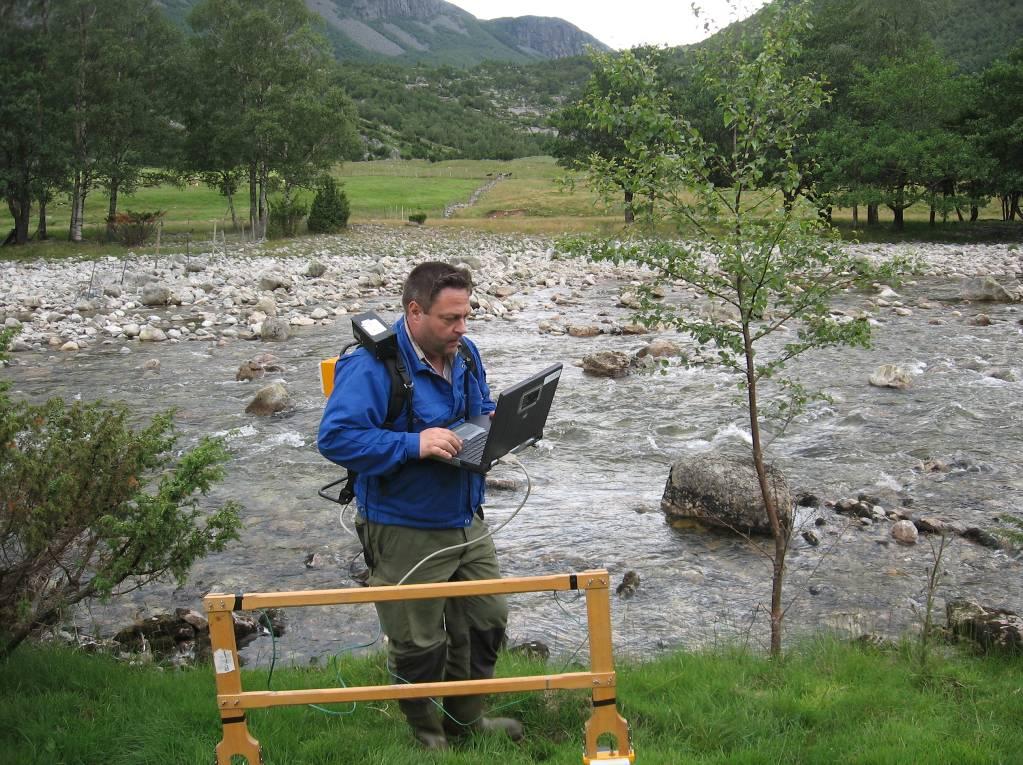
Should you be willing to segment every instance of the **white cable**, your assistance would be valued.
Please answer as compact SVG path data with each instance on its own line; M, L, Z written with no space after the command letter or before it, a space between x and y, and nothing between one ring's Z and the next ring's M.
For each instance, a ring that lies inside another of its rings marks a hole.
M342 505L339 514L339 522L344 531L350 535L358 539L358 534L347 526L344 521L344 514L348 509L350 505Z
M508 461L517 465L523 472L527 482L526 493L518 507L502 524L478 538L437 550L425 557L409 570L395 586L400 586L425 562L438 555L474 544L494 535L500 531L513 520L518 513L524 506L531 492L531 480L527 470L515 454L509 453L497 461L502 462Z

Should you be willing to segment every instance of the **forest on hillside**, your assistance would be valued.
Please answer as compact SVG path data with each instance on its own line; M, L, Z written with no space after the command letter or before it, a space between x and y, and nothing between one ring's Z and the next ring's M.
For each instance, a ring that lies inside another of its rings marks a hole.
M7 86L0 108L0 190L15 222L11 243L47 237L46 206L58 195L71 199L70 239L80 240L85 200L94 188L108 192L110 221L117 220L119 196L147 184L199 180L224 193L232 210L247 203L252 230L264 230L272 199L286 206L297 189L314 187L331 167L345 160L391 157L430 159L507 159L549 152L570 165L592 152L615 152L623 137L593 128L576 108L580 99L602 86L592 58L577 58L527 65L491 61L468 69L339 62L304 0L201 0L190 9L184 29L154 0L31 0L0 5L0 75ZM819 207L863 205L869 222L883 204L899 215L912 204L927 201L936 217L972 215L986 199L1001 198L1004 218L1018 218L1023 175L1023 49L1012 0L978 4L955 0L807 0L814 23L803 33L796 69L825 79L828 101L807 127L797 156L816 167L813 187L800 190ZM693 47L635 51L656 69L659 86L672 92L677 115L725 142L719 108L698 73L711 66L726 74L738 57L756 56L762 12Z

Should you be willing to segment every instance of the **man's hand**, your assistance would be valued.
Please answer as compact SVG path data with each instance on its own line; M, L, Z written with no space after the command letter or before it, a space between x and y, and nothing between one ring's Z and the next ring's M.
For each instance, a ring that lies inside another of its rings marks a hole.
M462 448L462 440L450 430L443 428L429 428L419 433L419 455L421 459L433 456L451 458Z

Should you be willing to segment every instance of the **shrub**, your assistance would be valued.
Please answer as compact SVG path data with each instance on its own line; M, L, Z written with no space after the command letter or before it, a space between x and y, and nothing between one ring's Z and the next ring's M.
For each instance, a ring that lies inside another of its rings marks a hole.
M424 223L427 217L425 213L421 212L417 212L412 214L408 216L408 220L413 223L420 225Z
M108 598L169 576L182 583L193 562L238 537L239 507L230 501L212 512L199 508L198 501L222 475L228 454L221 441L207 438L183 454L177 451L171 411L157 416L147 425L135 430L129 410L123 404L67 403L57 397L38 405L9 399L6 386L0 386L0 505L3 522L0 526L0 659L11 653L33 630L59 622L64 608L94 597ZM0 332L0 359L6 349L10 336Z
M326 176L321 184L312 202L307 223L309 233L335 233L343 229L347 226L350 213L350 206L346 194L339 184L333 178Z
M128 210L108 217L108 230L113 239L127 247L136 247L144 245L151 241L166 211L138 212Z
M278 198L272 198L268 200L269 205L268 238L290 238L297 235L300 222L305 217L309 210L306 204L299 199L285 196Z

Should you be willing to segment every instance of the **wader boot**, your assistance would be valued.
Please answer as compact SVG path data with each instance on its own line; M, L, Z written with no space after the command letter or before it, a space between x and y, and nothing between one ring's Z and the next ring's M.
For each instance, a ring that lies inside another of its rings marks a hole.
M399 699L398 704L412 729L415 739L425 748L431 750L440 750L449 748L444 728L441 721L442 712L431 698ZM437 648L419 654L407 655L396 661L393 673L399 682L436 682L442 678L446 652L446 647L442 645Z
M511 718L501 717L483 717L483 695L468 696L453 696L444 698L444 712L443 726L449 738L462 738L474 731L504 733L516 742L523 738L523 728L520 722ZM501 628L482 630L471 628L467 631L468 637L468 679L489 679L493 677L498 651L504 640L505 631ZM466 679L463 662L452 662L453 658L462 652L450 641L445 680L455 680Z

